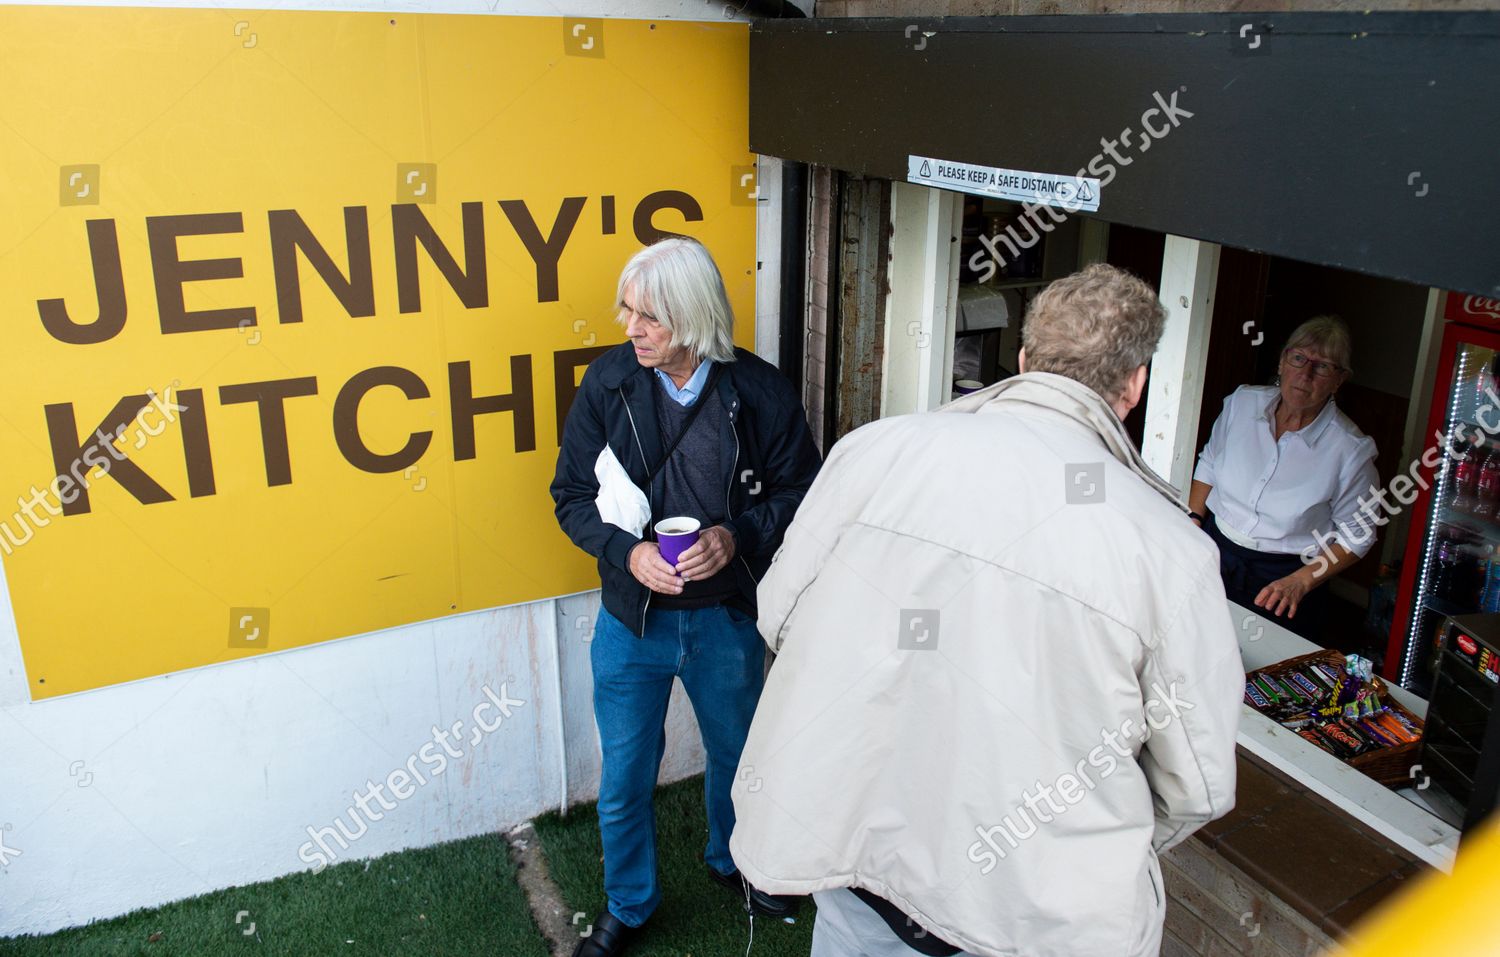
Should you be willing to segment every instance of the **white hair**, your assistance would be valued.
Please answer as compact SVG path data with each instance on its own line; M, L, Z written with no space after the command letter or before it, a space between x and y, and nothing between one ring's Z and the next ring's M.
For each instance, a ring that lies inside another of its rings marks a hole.
M710 253L702 243L686 237L666 238L641 250L632 257L621 272L617 288L617 301L623 306L627 292L634 294L634 308L658 320L671 334L671 344L684 349L701 361L734 362L733 316L721 275ZM623 324L627 318L623 307L616 320Z

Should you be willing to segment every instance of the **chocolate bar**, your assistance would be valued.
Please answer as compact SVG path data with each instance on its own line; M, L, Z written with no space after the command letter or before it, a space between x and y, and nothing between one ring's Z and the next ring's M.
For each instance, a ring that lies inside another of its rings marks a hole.
M1337 691L1345 676L1343 671L1322 662L1313 662L1310 667L1311 673L1322 681L1330 691Z
M1360 718L1355 724L1365 735L1378 743L1381 747L1390 747L1402 743L1399 739L1394 736L1389 730L1384 728L1371 717Z
M1348 736L1353 741L1358 753L1362 754L1379 747L1378 743L1357 728L1354 721L1344 719L1333 723L1334 727L1340 732Z
M1297 729L1296 733L1308 741L1314 744L1326 752L1338 756L1333 747L1325 737L1319 734L1315 725L1309 724L1301 728Z
M1380 727L1388 731L1402 743L1411 743L1420 739L1420 732L1416 729L1400 714L1388 709L1377 713L1369 719L1378 723Z
M1268 676L1258 673L1252 677L1251 682L1274 707L1285 703L1287 697Z
M1253 680L1245 682L1245 702L1260 711L1268 711L1271 707L1271 702L1255 685Z
M1319 701L1328 694L1328 689L1315 682L1304 673L1300 671L1292 671L1287 676L1293 682L1314 702Z
M1337 722L1330 722L1317 726L1317 731L1329 741L1336 755L1345 760L1358 756L1363 750L1359 742L1348 734Z
M1315 703L1316 698L1308 694L1293 678L1290 674L1273 676L1278 683L1278 686L1285 690L1289 700L1305 706Z

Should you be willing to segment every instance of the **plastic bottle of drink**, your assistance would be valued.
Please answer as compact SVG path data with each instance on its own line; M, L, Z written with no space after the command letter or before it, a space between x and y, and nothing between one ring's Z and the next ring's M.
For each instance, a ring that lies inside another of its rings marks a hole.
M1500 612L1500 553L1492 549L1488 560L1485 564L1486 580L1481 599L1481 609L1485 612Z
M1450 503L1455 510L1468 511L1474 508L1477 500L1477 489L1481 465L1479 452L1475 444L1467 443L1454 471L1454 495Z
M1457 563L1457 545L1445 536L1439 539L1435 552L1430 585L1431 593L1440 599L1449 599L1453 597L1454 580Z
M1475 597L1476 605L1483 611L1483 605L1490 592L1490 567L1495 551L1494 546L1486 544L1477 548L1477 572L1479 579Z
M1476 486L1475 503L1473 509L1474 514L1486 517L1495 517L1500 503L1500 449L1489 454L1480 470Z

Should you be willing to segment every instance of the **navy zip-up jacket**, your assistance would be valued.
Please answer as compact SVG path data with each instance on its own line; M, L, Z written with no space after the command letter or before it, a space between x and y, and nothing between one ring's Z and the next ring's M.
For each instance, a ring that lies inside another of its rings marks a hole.
M637 486L644 489L647 475L660 464L664 450L651 390L661 390L654 371L640 365L629 341L597 357L588 367L566 420L555 476L550 488L561 528L575 544L598 560L604 608L639 636L642 632L651 592L628 571L628 555L641 538L601 520L595 502L599 488L593 467L606 442ZM721 473L726 486L727 519L722 523L733 535L736 555L731 561L742 597L754 608L756 584L770 563L797 508L822 464L795 391L777 369L747 350L736 348L734 362L721 363L716 386L725 410L724 422L734 436L722 444ZM665 486L659 473L647 493L654 522L661 518Z

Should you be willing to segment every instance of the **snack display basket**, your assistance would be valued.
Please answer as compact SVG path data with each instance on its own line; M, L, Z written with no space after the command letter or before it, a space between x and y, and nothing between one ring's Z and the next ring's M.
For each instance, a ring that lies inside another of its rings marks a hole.
M1412 784L1411 767L1417 763L1421 740L1376 749L1349 759L1344 762L1387 787L1398 788ZM1343 671L1345 664L1344 654L1333 650L1322 650L1316 652L1291 658L1256 670L1247 674L1247 681L1260 673L1279 678L1312 663L1324 663ZM1419 731L1424 727L1423 721L1404 707L1390 694L1385 682L1377 675L1372 683L1384 705L1404 718Z

